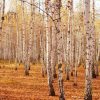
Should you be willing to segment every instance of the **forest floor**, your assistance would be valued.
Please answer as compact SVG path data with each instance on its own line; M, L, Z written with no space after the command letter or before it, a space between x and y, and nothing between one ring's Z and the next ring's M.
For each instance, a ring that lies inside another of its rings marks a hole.
M34 65L31 67L30 74L29 76L25 76L24 73L24 67L22 66L19 67L17 71L14 70L15 66L14 64L6 64L6 66L0 68L0 100L59 100L59 96L58 81L56 78L53 83L56 95L57 96L52 97L48 95L48 90L47 77L43 78L41 74L41 69L40 65ZM78 70L77 86L73 86L73 82L74 78L72 76L69 81L66 81L65 78L65 73L64 76L64 84L65 98L68 100L83 100L84 96L84 86L85 80L84 76L85 72L83 67L79 67ZM100 76L99 76L95 79L93 79L93 100L100 100Z

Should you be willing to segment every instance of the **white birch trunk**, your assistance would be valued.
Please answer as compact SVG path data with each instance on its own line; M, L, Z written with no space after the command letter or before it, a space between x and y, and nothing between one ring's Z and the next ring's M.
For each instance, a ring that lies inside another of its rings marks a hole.
M23 63L25 67L25 75L29 75L29 67L28 69L29 66L27 64L27 58L26 55L27 57L26 53L27 55L26 46L26 41L25 37L26 39L25 34L25 22L24 9L24 2L22 0L22 34L23 48Z
M49 6L48 8L50 0L46 0L45 2L46 6L45 5L46 13L46 59L47 73L48 78L49 92L50 97L51 96L55 96L55 93L52 82L52 76L51 72L52 74L51 65L51 55L50 57L51 53L51 42L50 44L51 40L50 37L51 39L50 34L49 27L50 29L49 24L49 15L48 17L49 11Z
M51 39L52 37L52 43L51 56L51 62L52 70L52 74L53 78L57 78L56 69L57 58L56 54L57 44L57 40L56 35L55 26L53 22L52 23L52 34ZM54 12L55 5L53 5L52 12L52 16L55 21L55 10Z
M93 60L91 56L92 56L93 52L93 48L92 39L93 41L90 27L90 0L85 0L85 23L86 37L86 69L85 84L85 93L84 100L92 100L92 78L91 80L92 76L92 67L93 63L92 62Z
M56 26L56 30L57 42L57 53L58 67L58 77L59 87L60 95L59 100L65 100L64 93L63 82L62 69L62 59L63 55L62 53L63 47L63 43L62 45L63 41L62 43L62 37L61 28L60 30L61 24L60 26L61 22L60 10L61 8L61 0L55 0L56 2L55 1L56 5L56 23L55 21Z

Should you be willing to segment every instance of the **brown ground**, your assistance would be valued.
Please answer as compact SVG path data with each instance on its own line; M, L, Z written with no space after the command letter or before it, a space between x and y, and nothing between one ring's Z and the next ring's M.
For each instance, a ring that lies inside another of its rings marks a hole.
M0 100L59 100L59 96L58 83L57 79L53 82L55 90L56 96L54 97L48 96L48 89L47 80L46 76L44 79L41 75L41 70L40 65L36 65L31 67L30 75L29 76L25 76L24 73L24 69L21 65L17 71L14 70L15 65L14 67L13 63L12 65L7 64L4 68L2 67L1 66L0 73ZM65 78L65 74L64 77L64 82L65 98L68 100L83 100L84 92L84 71L83 67L80 67L78 73L78 77L77 82L78 86L74 87L73 86L73 77L71 77L70 81L66 81ZM93 79L93 100L100 100L100 75L97 79Z

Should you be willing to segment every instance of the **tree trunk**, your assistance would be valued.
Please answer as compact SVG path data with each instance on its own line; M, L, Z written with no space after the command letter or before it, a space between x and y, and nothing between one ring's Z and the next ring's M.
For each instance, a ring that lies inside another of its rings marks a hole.
M65 100L64 94L63 83L62 70L62 54L63 56L62 52L63 48L63 46L62 42L63 44L62 39L62 34L60 30L61 19L60 12L61 4L61 0L56 0L55 4L56 2L56 19L57 19L55 23L56 24L56 28L57 42L57 53L58 59L57 57L58 63L58 77L59 87L60 95L59 100Z
M51 56L51 60L52 72L53 76L52 74L53 78L57 78L56 69L56 65L57 61L56 63L57 59L56 51L57 47L57 41L55 27L53 21L52 24L52 45ZM55 8L55 4L53 5L54 7L53 6L52 9L52 16L55 21L55 13L54 8Z
M49 7L48 6L50 1L48 0L45 1L45 2L46 6L45 4L46 14L46 59L47 73L48 80L49 90L49 95L51 96L55 96L55 93L54 88L52 82L52 76L51 63L51 55L50 57L51 53L51 42L50 44L51 40L50 37L51 39L50 34L49 27L50 29L49 24L49 15L48 17L49 11Z
M25 23L24 10L24 2L22 0L22 23L23 21L22 26L22 31L23 31L22 35L23 45L23 50L22 48L23 52L23 60L22 58L25 69L25 75L29 75L29 69L27 63L28 65L27 56L26 44L26 40L25 29Z
M91 35L90 22L90 0L85 0L85 18L84 16L85 20L85 24L86 36L86 69L85 84L85 91L84 100L92 100L92 84L91 80L92 76L92 62L93 60L91 56L92 56L93 51L93 47L92 40L93 40L91 36L92 34Z
M96 61L96 40L95 27L94 23L95 21L95 11L94 4L95 6L94 1L95 0L92 0L92 16L91 21L92 19L91 24L91 30L93 41L92 40L94 53L92 55L93 59L92 72L92 78L96 78L95 67L97 68L97 66L95 66L96 64L95 65Z
M72 7L72 2L70 1L68 1L68 5L67 5L69 13L68 11L69 15L68 13L68 26L67 39L67 59L66 63L67 67L66 65L66 71L67 75L66 76L66 80L69 80L69 74L68 76L69 72L69 68L71 67L71 53L72 55L71 49L72 45L71 47L71 41L72 31L71 27L72 29L72 21L71 23L72 19L72 14L71 16L72 11L71 13Z

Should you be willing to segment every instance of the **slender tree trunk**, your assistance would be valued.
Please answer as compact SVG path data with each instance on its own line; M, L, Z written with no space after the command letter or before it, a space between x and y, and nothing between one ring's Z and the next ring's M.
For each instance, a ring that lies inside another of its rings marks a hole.
M40 53L41 51L40 56L40 61L42 66L41 70L43 78L44 77L47 71L46 71L45 58L45 36L44 25L45 21L44 18L45 20L44 15L45 15L43 11L43 27L42 25L43 29L41 29L40 34ZM45 9L44 10L45 12Z
M78 43L76 38L76 34L74 37L74 48L75 46L74 51L74 64L75 62L74 66L75 64L74 68L75 72L74 70L74 84L72 85L77 86L77 72L78 60L78 48L77 43Z
M17 34L16 35L16 41L17 39L16 44L16 56L15 61L16 65L15 69L16 71L18 67L18 63L19 59L18 61L19 56L18 58L19 46L19 32L17 18L18 20L17 13L16 16L16 30Z
M43 52L44 54L43 50L44 51L43 45L44 47L43 40L43 36L44 32L42 30L40 33L40 60L42 68L41 67L41 71L43 78L45 75L45 69L44 65L45 67L44 63L44 59Z
M72 21L71 23L72 19L71 13L72 7L72 2L70 1L68 1L68 5L67 5L69 13L68 18L68 26L67 39L67 61L66 66L67 64L66 69L67 76L66 74L66 80L69 80L69 71L71 70L69 70L71 66L71 41L72 29L71 31L72 25Z
M93 61L94 63L92 69L92 78L96 78L97 75L98 77L98 67L96 63L97 63L96 56L97 56L96 53L96 39L95 26L95 2L96 1L92 0L92 24L91 22L92 26L92 30L90 31L94 34L92 35L93 37L93 45L94 51L93 55L94 53L93 57Z
M56 56L57 42L56 33L54 23L52 21L52 45L51 56L51 60L52 72L53 76L52 74L53 78L57 78L56 69L56 64L57 56ZM54 8L55 8L55 4L52 6L54 6L52 9L52 16L55 21L55 13Z
M18 14L16 13L15 17L16 23L16 56L15 60L16 66L15 64L15 69L16 71L19 65L19 51L20 53L19 48L19 33L18 20L17 22L18 18ZM17 9L17 0L16 1L16 11Z
M23 31L22 29L23 33L22 32L23 39L22 37L23 43L23 63L25 66L25 75L29 75L29 66L27 65L27 61L26 52L27 54L26 47L26 42L25 29L25 23L24 10L24 2L22 0L22 20L23 24L22 22L22 27Z
M71 0L71 9L69 9L70 11L70 26L71 38L70 36L71 40L71 48L70 46L71 50L70 53L71 51L70 56L70 68L71 76L73 76L73 69L75 65L74 64L74 30L73 32L74 26L74 16L73 5L73 1L75 0Z
M59 87L60 95L59 100L65 100L64 93L63 83L62 70L62 54L63 56L62 52L63 48L63 46L62 42L63 44L62 39L62 34L60 30L61 18L60 14L61 4L61 0L55 0L56 2L55 1L56 5L56 19L57 19L55 23L56 23L56 29L57 43L57 53L58 59L57 57L58 63L58 77Z
M92 84L91 79L92 81L91 77L92 79L92 62L93 60L91 56L92 56L93 50L92 37L91 38L92 33L91 35L90 22L90 0L85 0L85 22L86 36L86 69L85 84L85 93L84 100L92 100Z
M51 53L51 44L50 46L51 42L50 44L51 40L50 38L52 37L50 37L49 24L49 15L48 17L49 12L49 8L48 8L50 0L46 0L45 2L46 6L45 5L46 9L45 7L46 11L46 15L47 13L46 18L46 59L47 73L48 78L49 92L50 97L51 96L55 96L55 93L54 88L52 82L52 75L51 72L52 74L51 65L51 55L50 57Z
M28 47L27 53L28 51L27 56L27 65L29 68L30 71L30 65L32 52L32 42L33 34L34 20L34 13L35 15L34 11L35 13L34 9L35 10L33 6L31 6L31 16L30 29L31 32L29 34ZM31 0L32 5L34 2L34 0Z

